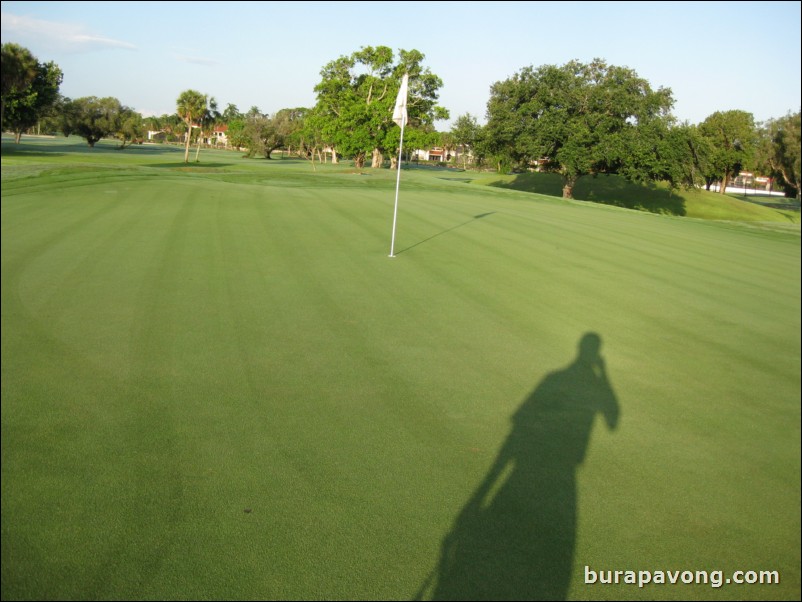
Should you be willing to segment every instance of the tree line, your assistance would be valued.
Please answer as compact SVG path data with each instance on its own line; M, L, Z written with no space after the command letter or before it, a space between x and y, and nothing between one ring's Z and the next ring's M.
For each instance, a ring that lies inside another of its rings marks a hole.
M753 171L772 178L791 197L800 197L800 111L757 124L751 112L732 110L715 112L698 125L678 121L672 114L674 100L670 88L655 88L633 70L596 59L588 63L573 60L563 65L528 66L491 86L484 126L470 113L456 118L450 131L438 132L434 122L450 118L448 110L437 103L443 81L424 66L425 55L416 50L400 50L396 56L388 46L365 47L330 62L321 69L314 107L285 108L271 115L254 106L244 114L231 103L220 113L215 97L188 89L177 98L175 114L146 118L114 98L65 98L58 93L63 74L54 62L40 63L27 49L15 44L2 45L2 126L19 136L34 127L82 136L91 147L101 138L114 137L124 145L143 140L147 131L158 131L166 141L184 142L186 163L194 143L196 161L204 142L213 144L215 126L225 125L229 145L268 159L278 149L316 160L347 158L361 169L369 160L371 167L396 166L400 131L390 119L402 76L409 74L408 124L404 134L406 148L442 147L449 155L460 156L463 168L491 168L503 172L535 170L559 173L563 182L563 196L570 199L579 177L616 173L633 181L664 181L673 187L710 186L719 182L721 193L741 171Z

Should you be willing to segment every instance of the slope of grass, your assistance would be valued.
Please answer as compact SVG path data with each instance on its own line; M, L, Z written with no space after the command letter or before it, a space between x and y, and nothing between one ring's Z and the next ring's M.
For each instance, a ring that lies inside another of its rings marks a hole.
M493 187L467 185L451 172L408 169L402 175L396 259L388 258L395 174L291 161L247 161L227 152L202 152L200 164L185 166L175 149L88 150L53 141L2 149L2 599L402 599L437 596L596 599L798 599L800 594L800 228L781 230L667 217ZM584 566L597 570L778 570L780 585L586 586ZM599 336L608 384L584 370L578 349L592 332ZM496 479L497 456L514 459Z
M777 222L799 224L800 220L799 212L791 209L778 209L747 202L743 197L730 196L702 190L672 190L664 183L634 184L616 175L602 175L597 177L584 177L579 179L574 191L574 197L578 200L589 201L661 214L720 220ZM560 176L556 174L525 173L510 175L488 175L478 176L475 181L479 184L561 197L562 187Z

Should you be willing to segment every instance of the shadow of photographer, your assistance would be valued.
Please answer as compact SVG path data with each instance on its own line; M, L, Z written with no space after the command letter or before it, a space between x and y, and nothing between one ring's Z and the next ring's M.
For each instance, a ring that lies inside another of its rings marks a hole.
M565 600L570 585L577 526L577 470L584 460L596 415L600 413L609 429L615 429L619 419L618 403L607 377L603 358L600 353L601 339L596 333L587 333L580 339L576 359L565 368L547 375L512 416L512 428L487 475L464 507L442 544L440 561L417 595L439 600Z

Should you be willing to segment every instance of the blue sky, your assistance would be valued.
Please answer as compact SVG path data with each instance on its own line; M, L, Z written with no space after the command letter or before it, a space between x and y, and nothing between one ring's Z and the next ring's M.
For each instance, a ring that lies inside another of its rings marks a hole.
M321 68L330 61L368 45L420 50L426 57L424 64L444 80L439 102L455 117L469 112L483 123L490 86L529 65L562 64L573 59L587 62L598 56L611 64L630 67L656 87L672 88L676 117L697 124L716 111L736 109L750 111L758 122L800 110L800 48L800 2L217 2L2 2L2 41L25 45L41 61L55 61L65 73L61 91L66 97L112 96L146 115L172 113L179 93L191 88L216 97L221 110L230 102L244 112L253 105L270 114L284 107L313 106ZM451 122L438 122L438 129L448 129Z

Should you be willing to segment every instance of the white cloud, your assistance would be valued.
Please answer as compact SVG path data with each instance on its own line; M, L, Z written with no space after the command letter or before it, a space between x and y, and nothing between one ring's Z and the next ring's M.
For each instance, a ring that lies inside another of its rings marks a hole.
M110 48L136 49L135 45L131 43L106 37L88 32L84 26L79 24L42 20L3 12L0 16L2 20L2 35L5 41L11 41L25 45L29 40L48 47L62 50L78 52Z

